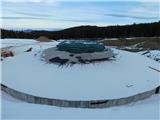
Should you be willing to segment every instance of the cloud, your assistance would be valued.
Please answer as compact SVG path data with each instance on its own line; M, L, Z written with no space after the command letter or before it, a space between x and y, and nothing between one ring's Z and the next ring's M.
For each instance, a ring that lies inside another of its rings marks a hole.
M136 7L130 10L131 13L140 14L146 14L146 12L148 16L153 15L157 15L158 17L159 13L159 4L152 2L153 3L149 2L140 2L138 7Z
M159 19L159 17L151 17L137 16L132 15L118 14L103 14L106 16L116 17L123 18L128 18L141 19Z
M90 20L76 19L63 19L53 18L49 17L51 18L37 17L20 17L10 16L6 16L4 17L0 17L0 19L4 20L3 19L13 20L14 19L19 20L26 19L24 20L30 19L41 20L45 20L58 21L72 22L78 22L83 23L81 22L87 23L85 22L90 23L95 21Z
M3 2L16 3L40 3L53 4L57 4L57 0L0 0Z
M3 11L7 11L13 13L23 15L35 17L49 17L51 15L45 14L34 13L24 12L18 11L7 9L3 9Z
M102 2L103 1L103 2L107 0L0 0L4 2L13 2L11 3L19 2L23 3L21 2L28 2L41 3L39 2L48 3L63 2L63 1L68 2L72 2L70 1L75 2ZM143 2L159 2L159 0L108 0L109 1L122 1L120 2L125 1L130 2L134 1Z
M41 18L29 17L0 17L0 19L11 19L9 20L18 19L39 19Z

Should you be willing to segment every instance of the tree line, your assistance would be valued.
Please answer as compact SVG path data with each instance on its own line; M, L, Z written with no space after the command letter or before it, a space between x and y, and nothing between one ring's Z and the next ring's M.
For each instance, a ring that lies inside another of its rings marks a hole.
M160 21L157 22L149 23L134 24L130 25L119 25L102 27L94 26L82 26L74 27L62 30L56 31L42 31L44 30L38 31L34 30L29 32L21 31L9 30L5 29L1 29L1 38L18 38L31 39L35 39L41 36L45 36L51 39L56 39L54 40L61 39L90 39L109 38L120 38L139 37L155 37L160 36Z

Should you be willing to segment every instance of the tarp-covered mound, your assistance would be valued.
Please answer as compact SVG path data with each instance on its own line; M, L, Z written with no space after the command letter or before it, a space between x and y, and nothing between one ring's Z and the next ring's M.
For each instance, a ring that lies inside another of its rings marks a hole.
M90 53L97 52L101 52L105 50L105 46L94 41L89 41L85 40L87 41L82 40L80 41L81 40L75 41L77 40L73 40L71 41L64 41L57 45L58 50L62 51L66 51L72 53Z

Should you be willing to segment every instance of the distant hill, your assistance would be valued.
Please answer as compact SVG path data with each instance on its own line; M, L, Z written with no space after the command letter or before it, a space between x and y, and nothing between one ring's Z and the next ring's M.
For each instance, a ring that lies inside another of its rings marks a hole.
M116 38L141 37L151 37L160 36L160 21L158 22L150 23L146 23L127 25L119 25L102 27L94 26L80 26L66 29L57 31L44 31L46 30L32 31L27 32L25 31L18 31L1 29L1 38L21 38L34 39L39 37L40 36L45 36L51 39L92 39L111 38Z

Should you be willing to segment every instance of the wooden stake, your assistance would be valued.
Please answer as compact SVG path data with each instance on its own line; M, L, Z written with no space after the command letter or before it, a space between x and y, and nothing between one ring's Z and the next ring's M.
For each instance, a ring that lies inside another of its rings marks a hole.
M158 72L160 72L160 70L154 68L150 66L149 67L149 68L154 70Z

